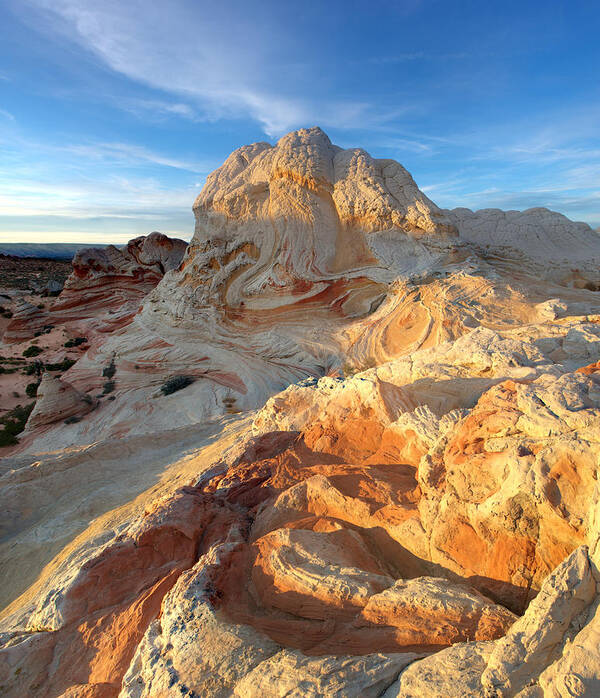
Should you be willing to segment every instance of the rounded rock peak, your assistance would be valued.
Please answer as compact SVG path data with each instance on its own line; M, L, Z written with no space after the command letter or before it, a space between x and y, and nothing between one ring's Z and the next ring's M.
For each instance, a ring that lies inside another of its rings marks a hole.
M271 227L277 239L287 238L290 233L295 240L330 240L325 244L330 247L337 242L329 239L337 229L356 230L356 237L379 231L394 231L415 234L457 234L447 217L418 187L406 169L393 160L374 158L362 148L345 149L334 145L322 129L316 126L292 131L280 138L276 144L258 143L237 149L227 159L224 164L207 177L205 186L195 201L196 229L195 242L216 239L232 240L241 236L260 246L253 227L262 239L271 237ZM306 254L313 255L312 243ZM343 235L336 240L345 244Z
M333 145L327 134L318 126L298 129L290 132L279 139L276 147L297 147L303 145L311 145L329 148Z

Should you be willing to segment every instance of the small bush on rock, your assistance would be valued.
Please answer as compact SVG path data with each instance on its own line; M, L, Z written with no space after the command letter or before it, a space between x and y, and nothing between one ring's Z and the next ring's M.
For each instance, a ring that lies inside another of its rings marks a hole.
M87 343L88 340L87 337L75 337L77 338L70 339L65 342L64 347L68 348L77 347L83 344Z
M102 376L108 378L109 380L113 378L116 372L116 368L114 358L114 354L113 356L110 363L107 367L103 369L102 374Z
M35 403L33 402L24 407L19 405L12 410L8 412L0 418L0 447L10 446L18 443L17 435L22 432L24 428Z
M31 383L26 386L26 395L29 397L36 397L37 391L39 384L39 382L33 382L35 383Z
M190 376L182 375L178 375L170 378L162 385L160 389L163 395L168 395L173 393L186 387L195 381L194 377Z
M22 355L27 358L32 358L39 355L39 354L43 353L43 349L37 346L33 345L32 345L31 346L24 350Z

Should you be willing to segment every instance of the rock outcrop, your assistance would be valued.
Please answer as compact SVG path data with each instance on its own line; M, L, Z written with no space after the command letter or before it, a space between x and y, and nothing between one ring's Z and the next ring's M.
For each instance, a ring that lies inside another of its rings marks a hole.
M5 330L2 336L2 341L11 344L23 342L34 338L42 333L46 327L50 326L52 322L49 312L45 308L41 308L20 297L15 304L15 308L12 317Z
M67 381L52 376L48 373L44 373L37 389L37 397L35 405L29 417L27 424L27 429L34 429L38 427L66 420L76 421L84 415L91 411L97 406L97 402L92 396L79 392Z
M61 293L51 309L53 321L61 324L90 319L95 330L102 332L112 332L126 325L138 310L144 298L160 281L166 272L176 268L180 264L187 246L186 241L170 238L158 232L130 240L124 248L118 248L112 245L99 248L88 248L77 251L73 259L73 271L67 280Z
M2 616L0 680L6 695L88 696L134 698L161 696L435 696L595 696L600 680L598 646L600 393L600 297L596 294L600 241L590 228L549 212L441 211L421 191L398 163L335 147L320 129L303 129L279 140L240 148L212 175L195 203L196 233L181 263L163 261L163 277L131 318L70 368L63 400L56 397L65 384L44 377L26 451L13 458L0 482L3 575L28 567ZM73 425L64 425L64 404L78 410L110 366L115 396ZM147 454L177 440L174 425L191 440L160 470ZM81 288L114 285L82 255ZM159 390L166 376L191 375L197 380L171 395ZM62 493L53 507L48 502L62 482L82 494L81 508ZM128 495L120 499L108 483L121 471ZM62 422L48 425L51 395ZM102 269L120 268L109 248ZM73 443L63 458L47 451ZM56 553L44 555L40 531ZM72 278L62 295L78 292Z
M600 289L600 276L594 261L598 252L599 236L588 224L572 222L562 214L543 208L534 208L523 211L504 211L497 209L485 209L474 212L465 208L459 208L446 212L456 226L462 239L477 246L484 258L492 261L496 267L508 267L515 273L525 273L530 276L538 274L563 284L596 291Z

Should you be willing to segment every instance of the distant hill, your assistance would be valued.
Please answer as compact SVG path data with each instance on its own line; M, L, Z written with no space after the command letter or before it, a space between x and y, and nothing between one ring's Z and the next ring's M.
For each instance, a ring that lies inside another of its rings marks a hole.
M21 257L29 257L59 259L71 260L76 252L81 249L89 247L104 247L109 245L93 243L86 244L52 243L48 244L40 243L0 243L0 254L11 255Z

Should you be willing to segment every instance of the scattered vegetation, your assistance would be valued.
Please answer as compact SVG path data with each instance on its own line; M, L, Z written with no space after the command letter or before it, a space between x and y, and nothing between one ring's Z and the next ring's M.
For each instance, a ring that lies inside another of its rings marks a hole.
M108 378L109 380L113 378L116 372L115 357L113 354L110 364L102 370L102 376Z
M0 362L3 363L15 364L16 363L22 364L25 360L24 358L20 357L8 357L0 356Z
M41 336L43 334L48 334L54 329L54 325L46 325L39 331L34 333L34 336L37 337Z
M165 396L171 394L184 388L196 381L194 377L186 375L178 375L170 378L161 386L160 390Z
M81 417L75 416L71 416L64 420L64 424L68 424L66 425L77 423L81 421Z
M24 350L22 354L24 357L28 358L32 358L39 355L39 354L43 353L43 349L42 349L38 346L31 345L31 346Z
M11 310L4 307L5 306L0 306L0 315L8 319L12 318L13 314Z
M45 369L48 371L62 371L62 372L66 371L73 366L76 362L75 360L67 358L66 357L63 361L55 363L49 363L45 364Z
M0 365L0 374L9 374L17 372L19 370L18 367L7 368L3 366Z
M28 384L25 391L27 396L33 398L35 398L37 394L37 390L40 382L39 381L37 382L33 382Z
M35 403L33 402L23 407L19 405L12 410L8 412L0 418L0 447L4 447L14 445L18 443L18 436L23 430Z
M23 370L23 375L41 375L44 369L44 363L38 360L33 362L26 364Z
M231 414L236 414L242 411L236 406L236 397L223 397L223 403L226 409L226 413Z
M110 393L114 391L115 387L115 381L111 380L108 381L103 384L103 389L102 394L105 395Z
M69 348L77 347L88 342L88 341L87 337L75 337L77 338L69 339L66 343L65 341L64 347Z

